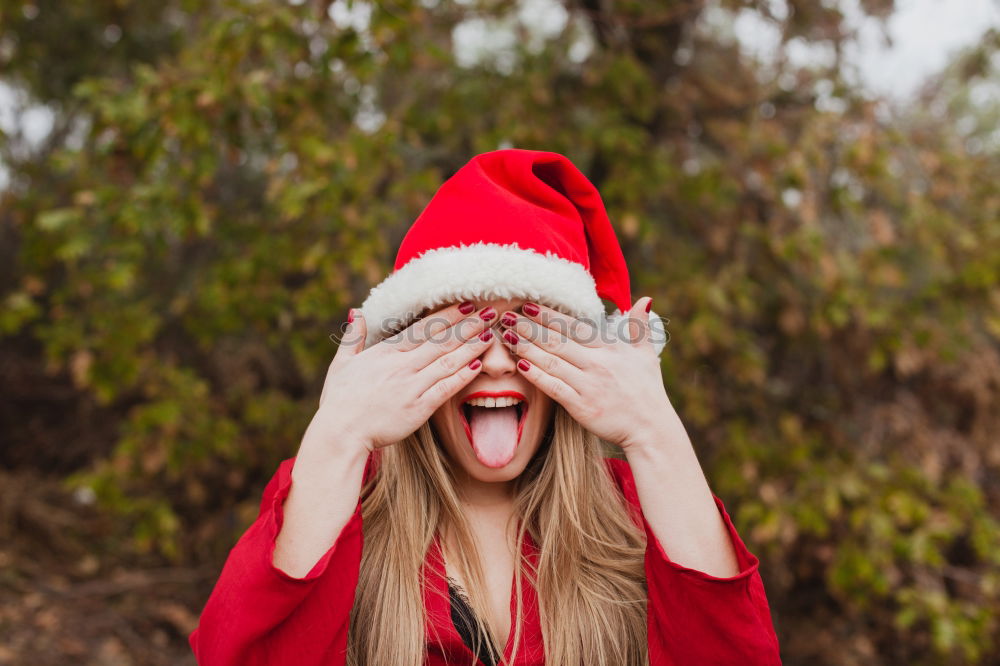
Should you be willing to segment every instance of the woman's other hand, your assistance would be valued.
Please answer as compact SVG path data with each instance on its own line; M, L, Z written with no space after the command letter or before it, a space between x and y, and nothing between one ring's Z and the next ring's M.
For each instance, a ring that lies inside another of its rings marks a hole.
M430 418L435 410L475 378L483 365L475 360L484 353L492 340L492 324L496 322L497 312L491 306L477 313L472 302L445 306L425 316L397 334L364 350L367 329L366 322L357 308L341 343L329 367L320 399L320 406L307 431L307 439L317 439L333 446L362 446L369 452L404 439Z
M507 347L528 363L519 362L519 369L529 381L562 405L575 420L599 437L626 450L649 439L661 439L666 436L686 441L687 436L667 396L648 318L651 299L646 297L637 302L614 327L602 330L591 322L570 316L548 307L532 304L525 307L533 314L504 313L502 339Z

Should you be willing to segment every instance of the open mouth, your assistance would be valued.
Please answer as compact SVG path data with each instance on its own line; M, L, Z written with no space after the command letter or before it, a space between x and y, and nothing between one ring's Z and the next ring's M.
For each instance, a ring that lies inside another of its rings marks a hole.
M478 392L465 398L459 408L459 415L468 440L478 460L485 466L496 468L505 466L513 458L520 440L529 406L523 395L515 391L496 392ZM501 401L514 403L504 406L494 406Z
M466 427L471 422L472 410L475 408L469 403L467 402L462 405L461 410L464 417ZM520 425L523 415L526 410L525 403L521 402L514 405L513 408L515 409L519 424Z

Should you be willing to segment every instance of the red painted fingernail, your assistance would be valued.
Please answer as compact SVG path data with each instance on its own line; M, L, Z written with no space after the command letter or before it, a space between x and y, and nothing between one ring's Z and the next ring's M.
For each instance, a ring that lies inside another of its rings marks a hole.
M474 359L469 365L470 370L478 370L479 368L482 364L481 360L477 358L478 359Z
M522 307L522 311L526 314L530 316L534 316L539 314L540 308L535 304L530 302L526 302Z
M475 308L475 304L471 301L467 301L462 303L459 307L459 311L463 314L468 314L472 312Z
M481 318L485 321L489 321L497 316L496 311L491 305L479 312Z
M513 345L518 344L519 338L515 332L509 329L506 329L503 334L503 338L508 342Z
M484 342L489 342L493 337L493 333L492 329L487 329L481 333L478 337Z
M521 371L527 372L531 367L530 363L526 359L522 359L518 361L517 366Z
M652 299L650 299L647 304L645 310L648 314L650 312L652 305Z
M517 318L516 314L508 312L503 315L501 319L501 323L505 326L514 326L517 322Z
M348 323L352 323L354 319L355 314L354 313L354 308L349 309Z

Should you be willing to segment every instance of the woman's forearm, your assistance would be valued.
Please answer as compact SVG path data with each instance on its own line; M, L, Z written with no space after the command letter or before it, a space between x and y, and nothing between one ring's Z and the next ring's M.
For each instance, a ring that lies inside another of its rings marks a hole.
M739 573L736 555L729 535L688 435L673 409L664 410L665 417L658 428L637 434L635 439L624 449L633 474L643 514L670 559L680 565L719 577L730 577Z
M354 512L359 498L368 451L363 445L340 441L333 445L329 439L338 435L323 427L314 420L306 431L292 470L292 485L283 507L283 523L276 541L273 560L274 566L294 578L304 578L335 541Z

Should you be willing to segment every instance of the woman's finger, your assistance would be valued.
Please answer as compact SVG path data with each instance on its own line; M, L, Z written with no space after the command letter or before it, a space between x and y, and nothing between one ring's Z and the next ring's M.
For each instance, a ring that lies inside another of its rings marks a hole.
M587 369L590 365L592 348L589 348L551 328L543 326L530 318L512 313L506 313L500 322L506 325L514 321L508 330L513 330L520 338L529 340L542 349L561 358L580 369Z
M421 369L435 362L445 354L458 348L482 333L487 328L496 322L497 315L495 309L488 307L480 311L475 315L468 316L460 320L452 326L441 330L429 337L417 348L409 352L413 357L414 367Z
M561 379L547 373L525 359L520 359L517 364L518 371L543 392L573 414L581 401L581 396L574 388Z
M355 356L363 351L366 335L366 324L360 313L360 309L350 308L348 315L348 320L342 329L343 335L338 342L338 347L329 366L319 400L320 406L324 402L330 382L329 377L334 368L339 366L349 357ZM335 339L336 334L331 334L331 339Z
M505 345L518 356L527 360L548 374L558 378L572 386L578 385L583 380L585 373L576 365L567 361L557 353L553 353L529 339L519 336L514 329L508 329L502 334L501 338ZM574 346L575 342L569 341Z
M573 340L579 344L590 347L598 347L603 343L598 326L593 322L571 316L546 306L530 302L522 305L521 310L522 315L537 323L540 327L544 327Z
M627 322L629 338L629 342L634 345L641 345L645 343L649 343L651 338L650 331L648 309L651 305L652 299L648 297L642 297L632 307L627 314Z
M348 320L343 325L341 329L343 333L338 341L336 334L331 334L330 338L335 340L339 344L331 362L331 366L339 365L345 358L359 354L364 348L367 331L366 323L359 308L350 308L348 315Z
M460 364L455 371L432 382L418 398L416 402L421 405L428 414L432 413L451 398L478 375L483 366L482 361L474 355L470 360ZM461 349L450 353L455 355L456 364L463 357L462 352L472 353L472 350ZM483 348L484 344L478 341L463 346Z
M361 352L364 348L364 344L367 332L366 323L359 308L350 308L347 321L342 328L343 334L338 343L337 355L343 354L350 355L355 355ZM331 338L336 336L332 333Z
M484 329L480 334L458 345L455 349L439 355L425 367L419 370L416 375L418 392L424 392L443 379L453 374L459 369L484 353L491 345L496 343L496 337L493 329ZM438 344L429 341L429 345Z
M652 297L643 297L638 300L629 311L627 323L629 335L629 341L632 345L646 350L653 355L657 355L655 340L662 332L662 326L660 331L655 331L653 322L649 315L652 305ZM657 324L659 319L657 314Z
M475 305L470 301L450 304L421 317L402 330L379 343L399 351L410 351L422 345L425 341L438 335L445 329L470 316L475 310Z
M352 315L349 320L350 328L349 334L350 334L351 351L355 354L359 353L364 350L367 336L367 322L360 308L352 308Z

